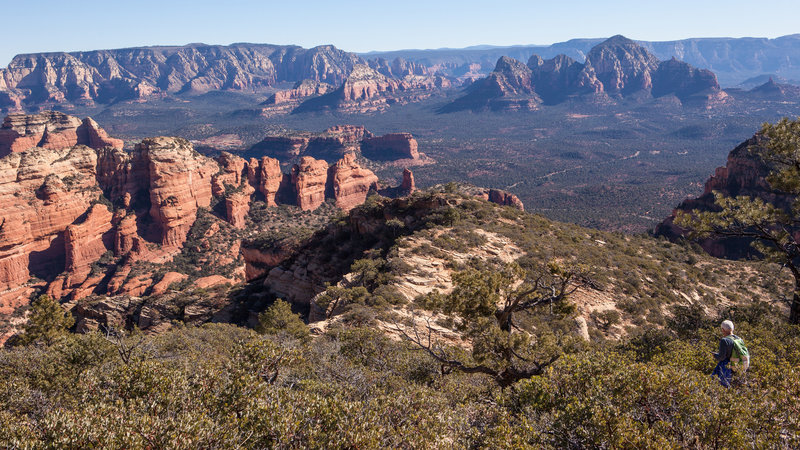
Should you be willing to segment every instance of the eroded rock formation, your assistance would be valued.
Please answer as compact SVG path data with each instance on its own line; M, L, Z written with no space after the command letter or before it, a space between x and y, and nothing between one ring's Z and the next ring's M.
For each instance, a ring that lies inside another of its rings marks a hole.
M644 48L635 42L622 36L615 36L591 48L586 57L585 62L581 63L563 54L546 60L536 55L531 56L526 65L510 57L501 57L491 75L470 85L463 96L442 108L440 112L450 112L467 109L476 110L488 109L495 110L535 109L539 103L556 104L575 97L591 101L609 102L624 98L640 99L673 95L686 105L709 108L726 102L728 96L720 87L714 74L708 70L697 69L686 63L674 59L662 62Z
M136 151L141 153L149 168L149 179L150 215L160 232L160 244L170 247L180 247L186 239L186 235L194 222L198 208L207 208L210 204L212 196L212 175L218 171L218 167L213 161L195 152L189 142L181 138L156 137L146 139L136 146Z
M517 196L506 191L495 189L488 189L480 195L483 199L496 204L506 206L511 206L524 212L524 206L521 200Z
M88 210L92 202L102 196L102 191L96 183L97 152L89 147L78 146L64 149L48 149L36 147L20 153L14 153L0 159L0 261L0 313L8 314L14 308L27 302L31 287L26 284L33 276L46 281L64 270L66 255L64 231Z
M214 160L197 153L184 138L160 137L144 139L131 153L122 149L121 142L108 137L93 121L47 113L33 117L15 117L16 123L41 125L41 117L58 119L61 129L46 123L34 146L0 158L0 314L7 314L28 302L35 291L46 292L56 298L82 299L93 295L118 296L168 295L169 285L191 278L192 286L213 288L267 272L263 265L276 265L289 251L241 250L254 260L247 264L240 254L242 235L235 231L245 227L253 198L262 196L268 208L289 202L307 211L319 207L328 197L346 211L363 202L370 189L377 189L378 178L369 170L360 166L354 153L348 153L334 164L307 156L302 158L290 174L284 174L277 158L246 159L225 152ZM342 147L355 147L372 135L361 127L344 126L327 129L324 137ZM82 327L90 327L102 322L87 315ZM226 268L224 274L207 275L207 267ZM168 276L160 278L154 267L169 267ZM22 136L40 133L32 126ZM74 131L84 127L93 132L84 134ZM175 266L162 266L181 256ZM211 212L212 201L221 207ZM51 139L58 133L66 139ZM94 148L74 142L93 144Z
M497 61L494 71L487 77L477 81L468 87L464 96L441 108L440 112L452 112L462 110L536 110L542 99L537 94L532 83L532 70L523 63L510 57L503 56Z
M387 76L365 64L357 64L344 81L338 88L323 95L306 100L293 110L293 113L334 110L357 113L373 112L386 109L390 104L406 103L423 99L431 96L436 90L449 87L451 82L443 77L411 74L405 75L401 78Z
M317 160L308 156L300 158L300 162L292 167L292 183L295 188L297 197L296 198L297 206L304 210L312 210L318 208L324 201L327 181L328 165L324 160Z
M377 137L366 139L361 143L361 152L367 158L375 160L417 159L419 159L418 144L410 133L393 133Z
M247 155L255 157L268 156L282 161L287 162L302 156L310 156L316 159L323 159L331 163L335 162L348 153L361 153L364 157L374 160L387 160L410 159L417 160L421 158L416 139L409 133L392 133L376 137L362 126L344 125L339 125L327 129L320 133L294 132L268 136L248 150Z
M87 118L82 121L76 117L71 116L55 111L48 111L33 115L17 114L11 114L4 119L0 132L0 157L13 152L20 152L33 147L39 147L47 149L61 149L79 145L83 145L98 149L109 147L122 150L123 140L110 138L107 134L93 119Z
M306 79L336 85L341 84L356 64L364 62L357 55L339 50L332 46L321 46L306 50L296 46L282 46L259 44L236 44L228 46L194 44L178 47L167 46L66 53L47 53L16 56L6 69L0 69L0 107L17 108L23 104L36 104L70 103L87 105L162 96L185 91L204 92L212 90L251 90L266 87L282 81L300 81Z
M717 168L714 174L706 181L703 194L698 197L684 200L671 215L656 227L655 235L664 236L671 240L677 240L685 236L687 231L679 227L673 223L678 211L689 211L693 210L710 211L717 210L714 195L715 191L731 197L744 196L758 198L782 208L788 208L793 200L791 196L775 191L766 180L771 168L761 160L753 156L749 149L760 144L763 138L757 135L738 146L729 153L726 166ZM717 257L738 258L752 254L748 239L734 238L716 239L706 238L698 242L709 254Z
M330 175L336 206L346 211L364 203L370 189L378 190L378 177L371 171L361 167L356 161L356 156L352 153L348 153L339 161L330 167Z

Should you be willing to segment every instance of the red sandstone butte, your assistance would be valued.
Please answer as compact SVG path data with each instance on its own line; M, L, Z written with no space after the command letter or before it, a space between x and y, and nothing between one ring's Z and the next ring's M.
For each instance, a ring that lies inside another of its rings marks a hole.
M328 164L323 160L317 160L311 157L306 156L301 158L300 163L293 166L292 173L292 183L296 189L297 197L297 205L303 210L313 210L317 208L324 202L328 168Z
M161 236L161 244L168 247L181 247L185 241L188 232L195 220L198 207L209 207L211 200L211 178L219 169L215 162L196 153L189 142L181 138L157 137L145 139L136 147L149 164L150 173L149 184L149 194L151 203L150 214L158 226Z
M363 168L356 162L355 154L348 153L330 168L333 189L336 206L346 211L364 203L370 189L372 188L377 190L378 178L371 170Z
M243 229L246 224L246 217L250 209L250 202L252 193L256 190L249 185L245 185L241 191L230 194L225 198L226 216L228 222L237 229Z
M284 181L284 175L281 170L280 163L277 159L267 157L263 157L260 162L260 177L258 186L258 190L264 195L266 203L268 207L277 206L277 202L276 197Z
M515 195L508 192L496 189L489 189L482 194L481 197L493 203L505 206L511 206L524 212L524 206L521 200Z
M386 160L409 159L419 159L418 144L410 133L395 133L367 139L362 142L361 150L363 155L369 159Z

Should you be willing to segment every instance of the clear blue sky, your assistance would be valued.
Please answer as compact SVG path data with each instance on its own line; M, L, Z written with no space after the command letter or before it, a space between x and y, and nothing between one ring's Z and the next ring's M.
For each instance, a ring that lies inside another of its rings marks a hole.
M581 37L606 37L617 34L640 40L669 40L693 37L776 37L800 32L798 0L774 0L766 2L737 0L617 0L515 0L445 0L337 0L254 1L234 0L148 0L128 1L0 0L0 6L4 19L1 26L0 66L5 67L15 54L48 51L73 51L151 45L177 45L195 42L214 44L249 42L302 45L306 48L326 43L355 52L417 48L461 47L480 44L506 45L525 44L548 44Z

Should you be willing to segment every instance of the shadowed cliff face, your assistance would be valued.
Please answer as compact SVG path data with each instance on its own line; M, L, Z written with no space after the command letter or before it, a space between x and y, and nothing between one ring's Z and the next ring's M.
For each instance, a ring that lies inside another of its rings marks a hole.
M641 98L675 95L681 102L695 106L708 107L724 101L728 96L721 90L714 74L709 71L696 69L685 63L675 60L659 63L657 58L635 42L621 36L615 36L597 45L587 54L585 63L580 63L563 54L547 60L535 55L529 59L527 65L508 57L500 58L493 72L487 77L477 81L467 89L465 95L442 108L439 112L450 112L467 109L475 110L486 109L500 110L535 109L538 103L558 104L572 97L592 99L599 95L607 101L628 97Z
M774 190L765 179L772 169L759 158L753 156L750 149L761 144L763 139L757 135L737 146L729 153L726 166L717 168L714 174L706 182L703 194L699 197L684 200L671 215L656 227L655 232L656 236L664 236L671 240L678 240L685 236L687 231L677 226L673 222L678 211L718 211L713 192L719 192L728 197L745 196L758 198L782 208L788 209L793 200L792 196ZM709 254L718 257L737 259L751 255L755 252L749 245L752 240L739 238L725 238L723 239L703 239L698 242Z
M439 110L444 113L465 110L535 110L541 102L532 83L532 70L521 62L512 58L503 56L497 62L494 71L487 77L477 81L467 88L464 95Z
M641 90L652 90L652 75L658 67L658 59L648 51L631 40L619 35L617 35L594 47L587 55L583 71L589 78L594 77L603 85L603 91L611 95L632 93Z

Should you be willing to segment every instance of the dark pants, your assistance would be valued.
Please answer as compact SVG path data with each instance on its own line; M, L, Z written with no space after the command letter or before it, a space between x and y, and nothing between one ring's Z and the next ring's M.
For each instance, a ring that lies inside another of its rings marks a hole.
M730 387L731 382L733 377L732 371L728 366L729 360L724 360L726 361L719 362L712 373L712 376L716 375L719 379L721 385L725 387Z

